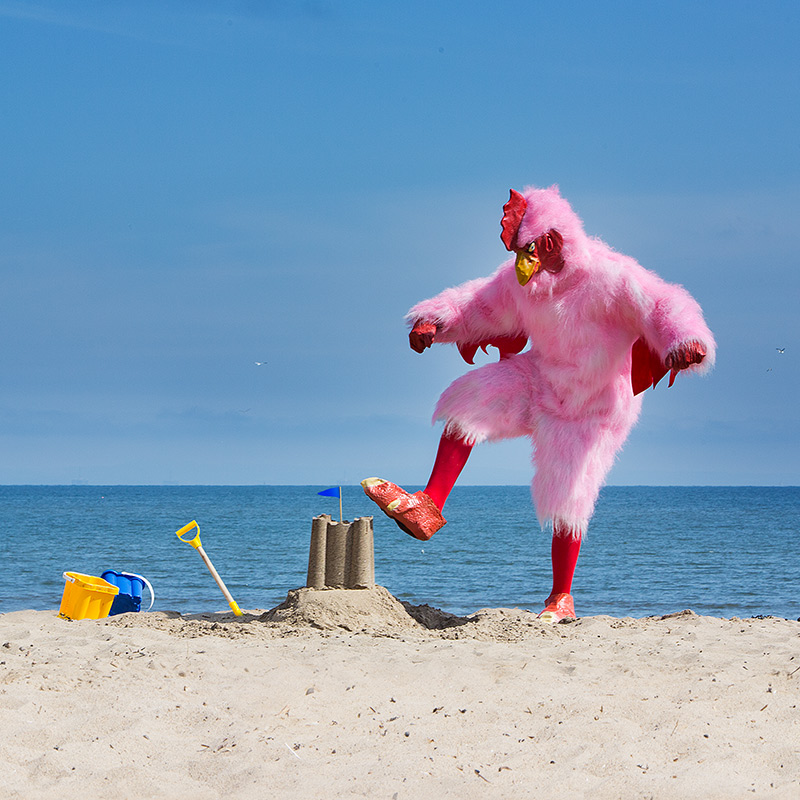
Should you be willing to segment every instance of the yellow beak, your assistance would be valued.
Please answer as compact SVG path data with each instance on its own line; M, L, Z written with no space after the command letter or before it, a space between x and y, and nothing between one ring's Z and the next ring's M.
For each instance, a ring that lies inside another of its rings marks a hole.
M532 254L524 250L519 250L517 254L515 265L516 276L520 285L525 286L536 273L539 269L541 265L540 261Z

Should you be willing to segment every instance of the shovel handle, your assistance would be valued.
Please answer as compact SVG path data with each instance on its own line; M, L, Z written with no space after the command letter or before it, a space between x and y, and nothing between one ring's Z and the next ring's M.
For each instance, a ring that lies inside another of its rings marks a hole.
M179 539L185 543L189 544L196 549L201 548L201 543L199 531L199 524L194 520L189 523L175 532ZM197 529L197 533L193 539L188 539L182 537L186 534L195 528Z
M241 610L224 583L222 579L202 547L198 546L198 551L212 576L228 602L229 605L236 616L242 616Z

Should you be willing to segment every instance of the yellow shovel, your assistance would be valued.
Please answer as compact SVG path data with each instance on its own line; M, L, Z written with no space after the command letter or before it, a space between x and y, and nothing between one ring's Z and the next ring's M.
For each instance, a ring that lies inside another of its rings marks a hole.
M179 539L195 548L199 553L217 584L228 601L230 607L236 616L242 616L242 612L222 580L203 548L201 543L198 522L192 521L175 532ZM197 532L193 539L184 538L184 535L195 529L196 528Z

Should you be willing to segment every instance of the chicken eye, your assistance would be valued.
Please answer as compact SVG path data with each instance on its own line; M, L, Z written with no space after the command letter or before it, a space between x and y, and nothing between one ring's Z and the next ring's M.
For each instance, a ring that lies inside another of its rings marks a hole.
M529 244L527 248L527 252L531 254L535 254L536 250L536 242L534 241Z

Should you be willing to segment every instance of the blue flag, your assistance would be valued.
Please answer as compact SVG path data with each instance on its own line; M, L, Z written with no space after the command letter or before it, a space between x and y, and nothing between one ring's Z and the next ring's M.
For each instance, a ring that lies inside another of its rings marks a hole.
M341 487L333 487L316 493L321 496L331 497L335 497L340 498L341 494Z

